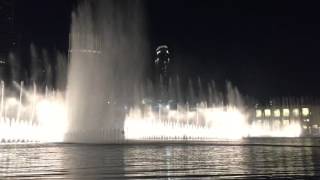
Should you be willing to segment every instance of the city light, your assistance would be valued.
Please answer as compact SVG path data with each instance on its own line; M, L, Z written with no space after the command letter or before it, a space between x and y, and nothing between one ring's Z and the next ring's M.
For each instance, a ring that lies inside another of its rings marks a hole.
M283 116L287 117L291 114L290 113L289 109L283 109Z
M265 108L264 113L266 117L270 117L271 115L271 110L270 109L266 109Z
M281 110L277 109L275 110L274 111L274 116L276 117L280 117L280 111Z
M302 108L302 115L304 116L308 116L309 114L309 108Z
M256 117L258 117L258 118L262 116L262 111L260 110L256 110Z

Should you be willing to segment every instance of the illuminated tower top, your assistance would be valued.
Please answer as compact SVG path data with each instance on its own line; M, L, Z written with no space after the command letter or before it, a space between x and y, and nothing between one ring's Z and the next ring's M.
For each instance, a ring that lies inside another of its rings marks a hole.
M162 46L158 46L156 50L156 57L154 63L156 68L156 72L157 74L162 76L165 80L168 76L168 67L170 63L170 55L169 50L167 45L160 45Z

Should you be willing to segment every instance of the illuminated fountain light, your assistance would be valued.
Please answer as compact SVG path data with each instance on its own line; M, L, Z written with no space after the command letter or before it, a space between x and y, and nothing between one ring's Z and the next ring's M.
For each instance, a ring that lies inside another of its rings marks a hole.
M23 90L23 82L21 82L19 87L20 91L18 99L14 97L5 97L4 83L2 80L1 85L0 127L0 141L3 143L16 143L39 142L63 142L63 138L67 127L65 102L59 93L49 96L47 95L43 96L36 93L36 88L35 84L31 93ZM25 93L28 101L22 104L22 97Z
M216 108L197 108L197 110L191 112L187 110L180 111L174 110L166 110L166 112L161 113L152 111L150 107L145 113L140 108L135 108L130 111L127 116L124 123L125 137L128 140L203 140L226 139L239 139L248 136L247 131L248 128L245 116L238 109L231 107L218 107Z
M252 137L300 137L302 132L302 128L300 122L298 121L293 121L285 120L281 123L280 120L267 121L268 120L257 120L259 121L255 121L250 125L249 132L249 136Z
M17 121L14 119L7 119L5 120L1 120L0 127L0 132L1 142L6 143L28 142L38 142L38 134L37 132L40 128L36 125L26 121Z
M173 110L162 108L157 111L153 111L151 107L142 110L141 108L134 108L127 114L124 125L125 137L128 140L164 141L166 140L175 141L195 141L225 140L238 139L249 137L299 137L301 134L301 125L299 121L279 120L275 120L255 121L249 124L246 114L235 107L198 107L193 111L189 111L188 105L181 109Z
M5 96L4 85L2 81L1 86L0 127L0 139L2 143L52 142L65 142L65 138L68 133L72 137L72 133L81 134L84 138L94 135L96 139L101 139L105 142L123 142L122 136L124 133L124 140L169 141L204 141L221 140L240 139L246 137L299 137L301 134L301 125L299 121L279 120L260 120L249 123L246 113L234 106L207 107L205 103L201 103L190 111L189 105L179 106L175 110L171 109L169 105L162 105L155 111L151 106L137 107L130 109L125 118L123 128L118 128L102 126L98 129L86 130L70 131L67 116L67 110L66 103L63 97L60 93L48 93L47 87L44 95L38 94L35 84L30 92L23 90L23 83L19 85L20 93L18 98ZM28 98L23 104L21 99L24 94Z
M66 132L68 127L67 120L67 113L64 101L60 98L54 97L50 98L47 98L43 99L36 103L36 113L39 129L39 131L38 140L42 142L63 142L64 138Z

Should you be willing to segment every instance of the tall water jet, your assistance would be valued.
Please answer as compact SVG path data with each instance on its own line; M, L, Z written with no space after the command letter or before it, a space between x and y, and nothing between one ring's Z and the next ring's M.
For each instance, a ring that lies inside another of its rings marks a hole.
M20 83L20 85L19 98L19 102L18 107L16 120L19 121L20 121L21 112L22 102L22 98L23 88L23 84L24 84L22 80Z
M70 61L68 74L67 95L69 129L64 141L71 142L81 142L100 143L121 142L124 138L123 126L125 115L125 107L129 106L134 104L134 95L132 90L140 81L143 71L143 64L146 54L144 36L141 4L136 1L92 1L82 3L72 15L72 21L70 37L70 48L69 55Z

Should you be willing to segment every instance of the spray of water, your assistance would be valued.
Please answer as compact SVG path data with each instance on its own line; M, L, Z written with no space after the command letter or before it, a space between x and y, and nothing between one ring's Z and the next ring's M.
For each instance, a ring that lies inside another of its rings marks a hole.
M16 97L6 93L4 82L1 83L0 130L0 137L2 142L63 142L108 143L121 143L127 140L140 140L157 141L174 140L181 141L196 140L237 139L245 137L269 136L276 137L293 137L300 136L301 126L299 122L292 122L280 125L277 121L267 122L251 122L249 118L245 104L238 90L229 83L227 83L225 92L218 91L213 81L204 86L200 78L186 80L183 86L179 77L173 79L171 78L166 82L160 77L159 85L143 79L147 52L142 9L139 1L129 1L94 1L81 3L72 16L68 73L56 70L66 65L59 60L64 58L57 54L57 69L46 64L46 75L42 74L43 67L38 66L40 58L48 64L46 51L37 52L34 46L31 46L32 71L31 80L36 82L45 77L47 83L51 83L56 79L56 86L63 86L64 77L68 76L65 95L45 88L45 92L40 92L34 82L30 89L26 89L24 83L14 83L19 92ZM55 70L58 76L54 78L51 74ZM12 77L19 77L17 73ZM20 69L13 65L14 69Z

